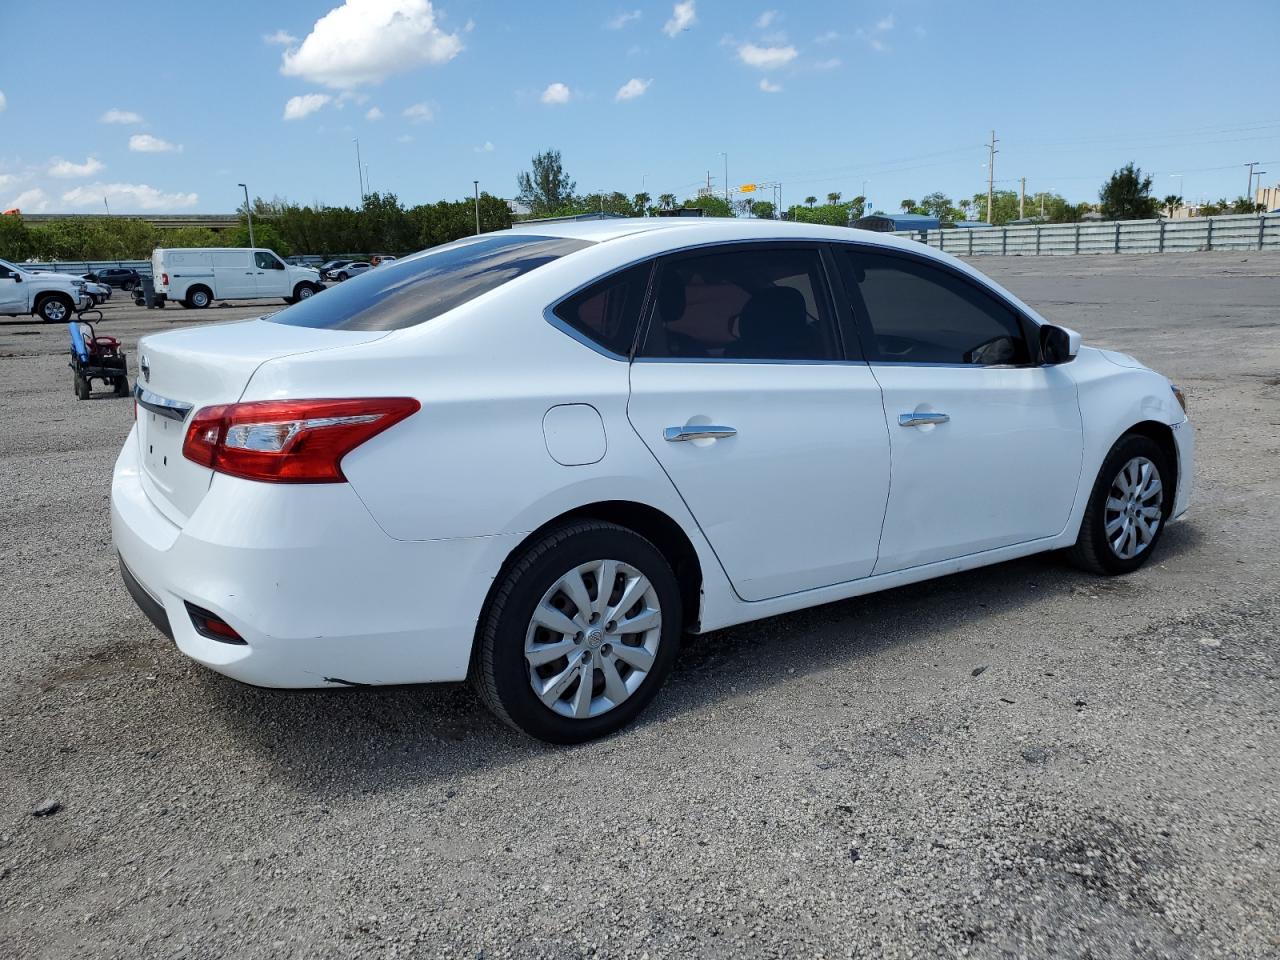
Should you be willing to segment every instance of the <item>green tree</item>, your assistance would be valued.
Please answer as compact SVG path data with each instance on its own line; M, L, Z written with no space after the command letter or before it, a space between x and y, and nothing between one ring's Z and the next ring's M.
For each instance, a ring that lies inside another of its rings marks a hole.
M549 149L532 157L532 172L520 172L518 177L519 199L530 206L534 216L546 216L566 205L573 197L576 185L563 169L560 151Z
M670 193L660 194L658 198L661 209L671 209L675 206L676 199L675 195Z
M0 215L0 257L7 260L19 262L35 254L35 244L31 233L19 215Z
M696 208L704 210L704 216L715 217L730 217L734 215L729 202L722 197L714 195L705 195L694 199L686 199L682 205L687 208Z
M1183 197L1171 194L1166 196L1161 202L1161 206L1168 217L1172 218L1177 210L1183 205Z
M1158 201L1149 195L1154 178L1144 174L1132 161L1112 174L1099 191L1099 197L1103 218L1110 220L1129 220L1153 218L1157 212Z
M811 195L804 198L804 203L807 207L812 208L817 202L817 197Z
M901 201L899 205L902 212L907 213L912 212L916 206L916 200L908 198Z
M652 201L650 194L646 192L641 192L634 195L632 203L635 216L644 216L648 211Z
M247 246L247 227L245 231L245 240L243 244L236 242L234 235L234 230L221 233L208 228L187 226L162 231L157 239L156 246L171 247L206 247L229 246Z
M751 216L760 219L776 219L776 210L775 205L772 201L752 200L749 211Z
M826 197L828 205L839 205L842 196L840 192L835 191L827 193Z
M192 232L192 238L199 242L179 244L175 242L166 243L165 246L214 246L247 247L251 244L247 220L220 235L211 230L200 228L181 228ZM257 247L271 250L281 257L291 256L294 250L280 234L272 222L255 218L253 229L253 242ZM212 242L207 242L203 234L213 234ZM183 230L174 230L175 235Z

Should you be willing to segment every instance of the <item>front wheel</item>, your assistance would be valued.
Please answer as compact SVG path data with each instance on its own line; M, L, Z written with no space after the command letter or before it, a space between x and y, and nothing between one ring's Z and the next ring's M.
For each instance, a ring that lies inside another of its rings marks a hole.
M524 549L499 578L480 623L471 677L485 703L501 719L527 735L553 743L578 743L613 733L633 720L656 694L676 657L682 626L682 607L678 585L669 563L649 540L619 525L584 520L553 529Z
M1070 552L1072 561L1086 570L1105 575L1129 573L1144 565L1155 550L1172 509L1173 473L1164 451L1150 437L1128 433L1116 443L1103 463L1086 508L1077 542Z
M45 322L65 322L69 320L75 308L69 299L59 296L48 296L38 304L36 312Z

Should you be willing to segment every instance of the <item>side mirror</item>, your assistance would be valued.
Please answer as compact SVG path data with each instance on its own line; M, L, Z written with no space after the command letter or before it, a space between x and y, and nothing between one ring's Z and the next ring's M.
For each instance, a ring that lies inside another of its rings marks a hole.
M19 273L13 273L12 278L15 283L19 283L23 282L22 275Z
M1068 328L1047 324L1040 327L1040 341L1043 360L1046 364L1059 364L1069 362L1077 356L1081 343L1081 334Z

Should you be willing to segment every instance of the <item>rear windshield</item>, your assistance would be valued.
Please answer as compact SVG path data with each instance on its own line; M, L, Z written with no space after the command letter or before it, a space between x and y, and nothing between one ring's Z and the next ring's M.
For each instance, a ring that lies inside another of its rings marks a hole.
M522 234L502 234L475 240L458 241L406 259L380 265L268 317L273 322L304 327L349 330L394 330L416 325L434 318L544 264L591 245L589 241Z

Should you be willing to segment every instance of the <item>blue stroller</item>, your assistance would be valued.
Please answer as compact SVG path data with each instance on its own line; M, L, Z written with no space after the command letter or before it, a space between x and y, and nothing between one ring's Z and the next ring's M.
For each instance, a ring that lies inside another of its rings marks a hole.
M79 401L89 398L91 380L98 379L114 387L114 396L121 397L129 395L126 358L117 339L109 336L97 336L91 324L82 320L70 322L71 356L69 365L73 371L73 383L75 394Z

